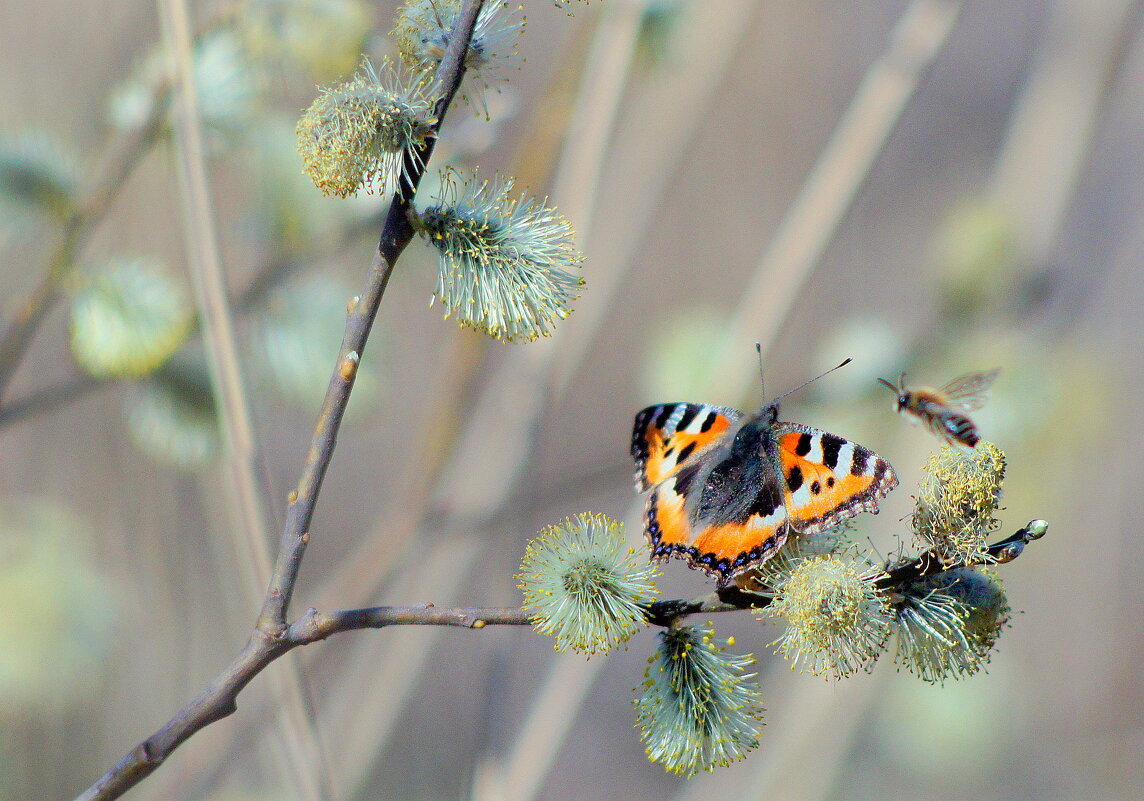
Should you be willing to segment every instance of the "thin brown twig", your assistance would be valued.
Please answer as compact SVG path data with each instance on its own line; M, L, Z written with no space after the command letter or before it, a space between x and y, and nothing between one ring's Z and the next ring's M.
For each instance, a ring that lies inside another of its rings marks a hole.
M279 549L279 556L258 624L258 629L273 635L286 627L286 612L308 538L309 526L323 479L331 460L338 430L351 392L362 353L395 262L412 238L414 231L408 218L411 196L415 193L436 141L431 138L418 154L406 154L403 192L394 196L373 261L365 290L352 300L342 344L299 484L290 494L286 523ZM437 90L440 94L435 109L438 129L458 89L465 70L464 54L483 0L467 0L459 16L450 46L442 59L437 75Z
M223 466L227 491L228 543L235 553L239 582L250 602L257 602L270 570L268 515L259 479L260 456L240 361L231 300L227 289L207 165L202 116L194 73L194 38L187 0L159 0L163 33L177 81L171 119L188 264L224 446ZM311 713L312 701L299 664L292 660L269 677L283 710L283 724L275 730L281 741L282 767L301 798L310 801L333 798L333 777Z
M519 607L438 607L430 603L408 606L383 606L323 613L311 608L288 627L276 641L278 646L287 650L319 641L343 632L400 625L433 625L478 629L493 625L529 625L534 621L530 613ZM669 626L680 617L766 607L769 597L739 592L714 592L692 599L674 599L653 602L646 607L647 620L652 625ZM966 566L966 563L943 564L928 551L916 557L902 559L874 583L881 592L892 592L904 584L942 572ZM987 564L1008 552L1012 561L1014 544L1026 544L1044 535L1031 523L1010 536L988 547L982 560L971 564Z
M338 431L356 378L357 367L395 263L415 233L406 215L435 143L431 138L417 154L407 154L405 186L392 200L363 292L352 302L342 343L299 483L290 494L285 525L279 546L279 553L255 628L242 652L207 687L155 733L131 750L125 757L78 798L82 801L116 798L156 770L174 750L197 731L235 712L237 695L267 665L304 642L292 638L285 618L310 535L309 528L323 480L333 456ZM437 70L435 119L438 130L465 74L464 58L483 0L465 0L448 48ZM311 626L315 615L307 614L299 621ZM334 632L319 628L323 638Z

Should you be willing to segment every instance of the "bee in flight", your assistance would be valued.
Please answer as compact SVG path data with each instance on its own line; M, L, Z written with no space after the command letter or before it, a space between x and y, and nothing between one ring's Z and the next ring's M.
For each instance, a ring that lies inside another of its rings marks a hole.
M908 413L922 422L936 435L952 445L975 447L980 439L976 426L965 413L979 410L988 399L990 388L1000 371L1000 368L985 372L970 373L954 379L939 389L917 386L906 386L904 373L900 375L896 386L882 377L877 380L897 395L896 410L901 413Z

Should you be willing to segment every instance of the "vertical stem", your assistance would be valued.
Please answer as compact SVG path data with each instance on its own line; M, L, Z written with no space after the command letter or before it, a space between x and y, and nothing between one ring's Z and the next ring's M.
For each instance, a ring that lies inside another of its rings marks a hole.
M224 444L224 490L228 497L229 543L236 548L242 598L256 604L271 570L270 540L265 503L259 480L260 459L238 354L238 343L220 248L207 170L207 160L194 66L194 43L186 0L160 0L159 7L164 33L173 64L172 74L178 76L172 117L179 184L189 265ZM282 724L275 729L283 745L275 750L287 782L297 788L302 798L315 800L334 797L332 777L311 712L312 704L298 661L289 659L285 670L273 673L271 679L283 710Z
M309 530L321 485L332 458L336 440L367 340L395 263L412 238L414 231L408 217L410 203L435 145L435 139L430 139L416 156L406 154L406 190L393 198L363 291L351 301L345 332L335 368L324 399L300 480L291 493L277 560L257 627L274 637L285 629L288 607L309 536ZM465 72L464 58L483 0L465 0L448 48L438 69L436 90L440 96L435 108L438 131Z

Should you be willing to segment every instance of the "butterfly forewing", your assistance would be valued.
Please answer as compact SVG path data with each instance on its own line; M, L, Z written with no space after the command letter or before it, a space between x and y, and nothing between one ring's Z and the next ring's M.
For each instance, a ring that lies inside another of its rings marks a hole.
M645 535L652 550L652 556L657 559L664 558L678 551L685 551L689 545L691 528L684 508L686 500L685 496L675 491L673 479L658 486L649 495L645 509Z
M631 453L636 464L635 481L638 491L643 491L663 481L674 474L688 461L714 445L732 428L743 415L739 410L703 404L673 403L648 407L636 415L633 427Z
M897 485L897 477L889 463L867 448L843 438L812 427L790 423L777 423L775 427L782 470L784 497L794 529L805 534L821 532L863 512L877 513L878 501Z

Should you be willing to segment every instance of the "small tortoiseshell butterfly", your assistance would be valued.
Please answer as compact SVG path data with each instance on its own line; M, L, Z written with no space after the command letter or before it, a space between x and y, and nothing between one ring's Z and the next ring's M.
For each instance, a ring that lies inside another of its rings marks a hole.
M637 467L635 479L639 492L652 489L645 508L645 534L656 560L675 555L718 579L719 587L771 558L791 535L820 533L864 511L878 513L878 501L899 483L892 466L874 452L845 438L805 425L778 421L779 397L750 417L735 409L704 404L672 403L648 407L635 416L631 449Z
M896 411L909 414L926 425L934 434L953 446L962 445L973 449L980 439L976 426L970 418L960 412L969 412L979 410L988 400L990 387L1000 372L999 368L987 372L971 373L954 379L939 389L924 387L906 387L904 373L900 374L897 386L882 378L877 380L897 394Z

